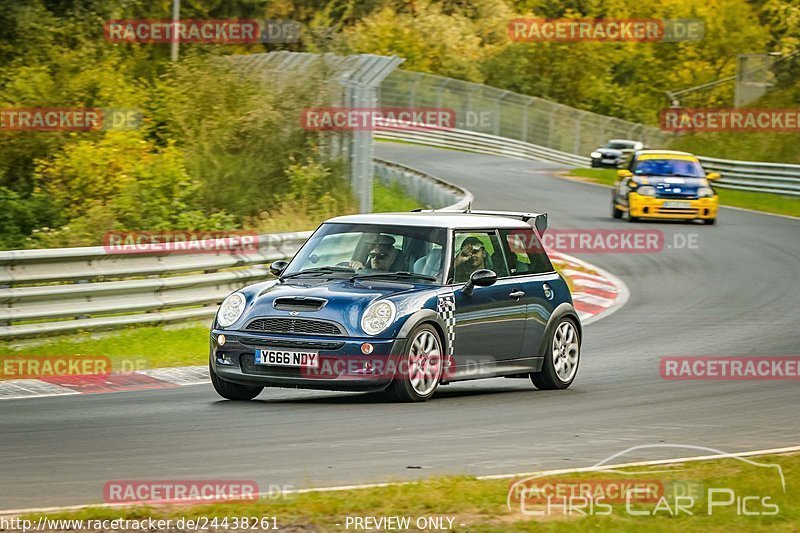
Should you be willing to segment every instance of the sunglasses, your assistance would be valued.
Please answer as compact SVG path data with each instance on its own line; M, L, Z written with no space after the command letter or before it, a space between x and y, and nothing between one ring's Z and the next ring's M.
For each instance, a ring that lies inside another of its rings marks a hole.
M385 253L369 253L368 256L369 258L381 260L386 258L389 255Z

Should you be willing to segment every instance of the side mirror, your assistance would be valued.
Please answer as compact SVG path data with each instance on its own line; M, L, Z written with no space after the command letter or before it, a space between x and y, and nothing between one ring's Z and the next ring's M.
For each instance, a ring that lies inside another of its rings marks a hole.
M617 171L617 177L620 178L628 178L633 176L633 175L629 170L625 169L621 169Z
M497 275L494 271L487 269L480 269L473 272L463 289L466 295L470 295L474 292L474 287L479 286L483 287L493 285L497 280Z
M284 260L278 260L273 262L270 267L270 271L274 276L279 277L286 268L288 266L288 262Z
M706 179L711 181L718 180L722 177L721 176L720 174L716 172L711 172L706 175Z

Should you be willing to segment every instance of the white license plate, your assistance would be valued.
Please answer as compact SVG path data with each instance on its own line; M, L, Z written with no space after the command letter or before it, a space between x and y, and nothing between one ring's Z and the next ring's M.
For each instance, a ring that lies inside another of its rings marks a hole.
M602 159L601 162L607 164L616 163L616 160L612 159Z
M255 351L256 364L279 366L307 368L317 368L319 363L318 351L300 351L277 349L259 349Z
M664 207L669 208L688 208L692 207L690 202L676 201L666 201L668 202L664 202Z

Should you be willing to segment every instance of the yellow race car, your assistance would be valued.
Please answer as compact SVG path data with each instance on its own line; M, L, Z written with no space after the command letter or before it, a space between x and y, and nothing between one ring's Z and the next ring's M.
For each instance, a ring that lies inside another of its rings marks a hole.
M684 152L660 150L641 150L634 153L625 169L617 171L618 178L612 194L612 216L618 219L628 212L628 221L634 222L641 218L668 219L701 220L706 224L715 224L719 204L718 197L710 182L719 179L720 175L714 172L706 174L699 161L694 155Z

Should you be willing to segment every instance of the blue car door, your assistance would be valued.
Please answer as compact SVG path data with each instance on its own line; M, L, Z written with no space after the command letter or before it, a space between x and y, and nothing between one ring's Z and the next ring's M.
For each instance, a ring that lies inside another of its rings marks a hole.
M456 329L454 349L455 374L460 375L467 374L475 376L493 371L496 366L519 357L526 321L526 306L522 299L524 295L520 281L509 275L505 257L496 230L456 232L454 248L456 256L464 250L474 255L484 255L467 268L458 268L456 257L453 261ZM471 293L463 289L469 273L479 268L488 268L498 274L498 280L491 286L474 288Z

